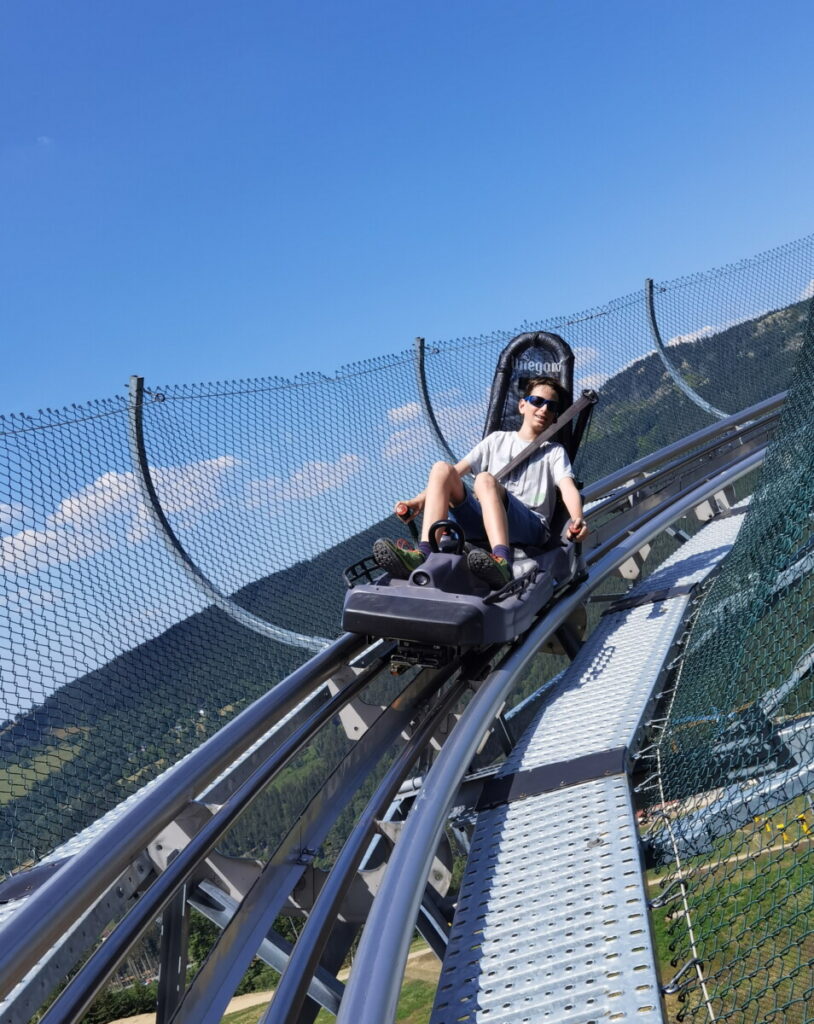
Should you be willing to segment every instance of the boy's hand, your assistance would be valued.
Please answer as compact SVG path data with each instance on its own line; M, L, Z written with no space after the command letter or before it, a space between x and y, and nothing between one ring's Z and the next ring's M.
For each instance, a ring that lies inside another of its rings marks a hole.
M405 523L411 522L419 515L424 503L415 498L406 501L402 500L395 503L394 514Z
M571 520L568 530L568 538L574 541L582 541L587 535L589 531L588 525L583 517L577 517Z

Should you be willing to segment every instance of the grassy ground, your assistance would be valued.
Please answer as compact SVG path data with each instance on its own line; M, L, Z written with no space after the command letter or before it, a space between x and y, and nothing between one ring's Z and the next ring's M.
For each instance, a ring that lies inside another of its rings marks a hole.
M25 795L37 782L63 770L66 764L77 756L83 748L80 744L64 743L57 746L47 748L33 757L25 766L17 766L0 770L0 806Z
M716 844L711 854L688 862L688 901L698 953L703 963L703 972L714 1007L736 1009L738 1020L781 1020L788 1024L811 1020L812 1000L809 965L814 961L814 936L809 923L814 905L814 851L811 837L814 814L801 797L761 817ZM663 982L667 981L677 968L671 966L669 945L673 942L678 967L693 955L684 919L677 915L682 905L677 901L653 914L653 925ZM668 1015L682 1008L688 1022L708 1019L693 969L681 979L690 982L683 1007L673 998L667 998ZM651 872L648 878L651 895L656 887Z
M437 986L440 969L440 964L423 939L417 938L412 941L405 971L405 977L398 1006L396 1020L397 1024L425 1024L429 1021ZM227 1014L223 1019L223 1024L256 1024L267 1004L261 1004ZM316 1019L316 1024L333 1024L335 1017L323 1009ZM340 979L346 980L348 971L344 970L339 975Z
M430 981L414 980L405 982L402 991L396 1018L397 1024L428 1024L435 993L436 985ZM247 1009L228 1014L223 1019L223 1024L256 1024L265 1009L265 1005L259 1005ZM323 1010L316 1019L316 1024L332 1024L335 1020L334 1016Z

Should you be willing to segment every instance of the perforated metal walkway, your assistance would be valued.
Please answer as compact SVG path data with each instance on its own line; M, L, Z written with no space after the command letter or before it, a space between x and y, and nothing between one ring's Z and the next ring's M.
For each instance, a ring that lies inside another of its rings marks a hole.
M648 921L647 897L639 857L637 830L627 769L666 657L683 622L692 588L703 580L729 551L742 521L741 506L731 516L710 523L627 596L643 602L605 616L500 771L489 808L479 813L430 1024L550 1022L580 1024L609 1020L662 1022L659 986Z

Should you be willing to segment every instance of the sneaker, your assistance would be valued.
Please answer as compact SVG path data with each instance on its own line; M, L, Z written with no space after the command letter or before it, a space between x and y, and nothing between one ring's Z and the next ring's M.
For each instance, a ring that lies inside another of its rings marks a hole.
M373 546L373 556L377 564L389 573L392 578L407 579L413 571L425 561L425 556L420 550L411 546L408 541L400 538L395 543L388 539L378 539Z
M498 557L491 553L479 548L473 548L466 557L469 570L477 577L486 583L493 590L499 589L512 580L511 568L506 559Z

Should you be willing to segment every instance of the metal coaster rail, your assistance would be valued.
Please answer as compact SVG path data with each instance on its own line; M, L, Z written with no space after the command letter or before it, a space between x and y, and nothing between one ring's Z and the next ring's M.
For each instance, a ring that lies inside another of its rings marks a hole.
M63 1021L78 1020L88 1008L95 992L99 990L129 949L170 901L181 885L189 881L191 875L239 816L268 783L279 773L316 733L318 729L332 718L368 684L379 668L378 663L369 666L331 700L317 710L261 765L245 780L206 824L148 888L143 896L125 917L102 946L94 953L43 1017L43 1024L56 1024ZM390 729L386 740L391 743L394 738ZM259 941L251 952L252 957Z
M425 670L409 681L395 709L334 785L343 798L367 778L384 750L411 721L414 732L375 791L332 871L283 976L277 1001L263 1020L297 1019L324 942L376 821L440 721L467 688L475 693L434 762L393 853L371 911L339 1013L339 1021L392 1021L408 948L429 868L449 806L474 755L527 662L599 584L667 527L760 465L785 396L779 395L694 434L584 489L593 545L585 550L591 576L564 596L526 634L509 647L456 661L444 670ZM219 838L281 767L314 736L316 730L367 685L388 662L386 644L366 655L364 638L346 634L294 672L158 781L140 803L126 811L109 829L58 868L6 921L0 946L0 997L7 1000L0 1020L17 1022L36 991L44 999L48 989L36 981L55 977L53 950L90 910L101 905L155 837L272 728L337 676L341 692L314 711L304 710L293 735L269 742L235 780L230 794L169 865L159 873L51 1007L44 1019L49 1023L78 1020L120 960L150 922L194 876ZM294 846L279 850L245 898L205 967L187 991L165 1000L158 1021L219 1021L229 996L269 927L270 907L285 899L284 885L296 883L296 872L287 869ZM77 939L71 962L60 961L63 979L98 938L98 932ZM308 826L316 836L333 820L322 802L309 810ZM9 997L15 988L26 991L17 1004ZM388 963L386 973L373 970L374 961Z
M21 906L4 930L7 940L0 951L0 991L6 996L47 951L91 907L100 900L159 831L279 720L364 649L365 639L347 633L326 650L316 655L227 725L168 774L152 791L148 800L133 807L86 849L69 860Z

